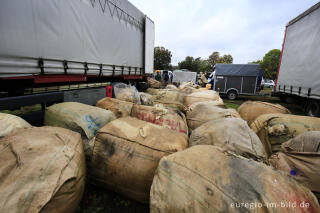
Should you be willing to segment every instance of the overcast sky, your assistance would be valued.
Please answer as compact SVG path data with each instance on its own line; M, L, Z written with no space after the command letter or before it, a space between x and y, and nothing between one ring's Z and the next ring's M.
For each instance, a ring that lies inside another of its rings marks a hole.
M281 49L285 26L288 22L310 7L320 0L128 0L155 22L155 46L163 46L172 52L172 64L175 65L187 56L200 57L206 59L213 51L217 51L221 54L231 54L234 59L234 63L245 63L261 59L270 49Z

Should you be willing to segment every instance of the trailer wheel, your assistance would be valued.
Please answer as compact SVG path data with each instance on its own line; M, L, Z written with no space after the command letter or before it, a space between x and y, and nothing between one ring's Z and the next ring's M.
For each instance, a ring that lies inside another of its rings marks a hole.
M233 100L237 99L238 93L234 90L232 90L228 92L227 95L227 96L229 100Z
M320 103L317 101L311 101L307 103L306 110L306 114L309 116L315 117L319 117L320 115Z
M279 96L281 102L285 103L286 101L286 96L282 95Z

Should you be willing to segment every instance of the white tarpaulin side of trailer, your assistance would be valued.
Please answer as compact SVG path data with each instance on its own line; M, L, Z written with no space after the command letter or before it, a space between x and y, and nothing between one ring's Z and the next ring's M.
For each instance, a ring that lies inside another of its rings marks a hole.
M143 68L144 64L144 27L145 15L126 0L23 0L2 0L0 10L0 77L4 77L31 74L39 74L40 71L37 67L38 63L35 59L39 58L65 60L72 61L114 65ZM45 66L52 67L45 71L54 74L63 72L63 67L61 63L57 62L45 62ZM71 73L83 73L83 65L70 63ZM91 74L98 74L98 68L91 65L88 68L93 70Z
M145 73L152 74L154 70L154 52L155 34L155 29L153 21L147 17L146 16L145 23Z
M292 94L299 94L299 87L301 87L301 96L308 96L308 89L311 88L310 98L320 98L320 8L317 9L291 25L287 26L286 36L282 56L281 66L280 67L277 85L277 92L280 84L280 90L282 93L284 85L286 92L290 93L290 88L292 85Z

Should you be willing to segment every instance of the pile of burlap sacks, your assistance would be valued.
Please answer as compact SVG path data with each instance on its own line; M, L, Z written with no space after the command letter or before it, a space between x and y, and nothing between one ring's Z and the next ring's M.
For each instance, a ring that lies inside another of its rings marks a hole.
M138 92L131 87L124 87L116 98L105 98L97 102L96 107L78 103L60 103L47 108L45 114L45 127L33 127L21 120L13 122L0 120L13 124L7 128L0 127L1 160L9 163L1 164L0 201L0 208L10 212L74 212L79 204L83 192L85 176L90 183L113 190L127 197L143 203L149 203L151 212L318 212L320 208L317 200L312 192L320 192L318 183L319 163L320 119L291 115L289 111L279 105L260 102L247 102L241 105L238 110L227 109L219 95L213 90L201 90L191 83L184 83L178 88L170 84L164 89L149 88L145 93Z

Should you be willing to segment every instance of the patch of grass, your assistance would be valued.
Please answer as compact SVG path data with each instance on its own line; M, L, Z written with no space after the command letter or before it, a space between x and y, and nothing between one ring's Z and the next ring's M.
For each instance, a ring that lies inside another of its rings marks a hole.
M236 110L238 109L238 108L245 100L242 99L230 100L225 97L224 99L223 97L223 100L227 108L232 108Z
M236 110L238 109L239 105L240 104L234 103L227 103L225 102L226 107L228 108L232 108Z
M41 111L41 104L37 104L37 105L26 106L19 108L21 109L13 110L0 110L1 113L5 113L14 115L19 116L20 116L30 113L38 111Z
M279 104L285 107L290 110L292 114L297 115L305 115L302 108L301 109L301 105L297 104L289 104L281 102L279 98L278 97L264 96L248 96L242 95L237 98L239 99L234 100L230 100L225 96L222 95L223 100L227 108L232 108L236 110L238 109L238 108L243 102L248 101L258 101L267 102L275 104ZM262 91L266 92L268 91L271 92L272 90L272 88L266 88Z
M268 88L264 87L264 89L259 92L262 94L267 94L272 92L273 88Z

